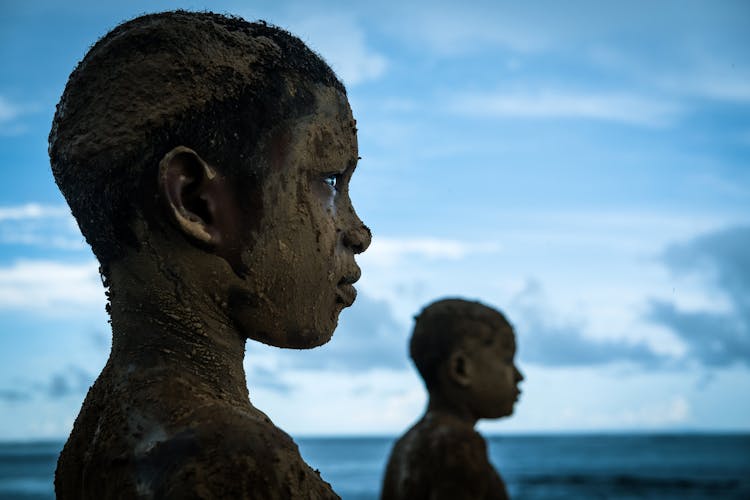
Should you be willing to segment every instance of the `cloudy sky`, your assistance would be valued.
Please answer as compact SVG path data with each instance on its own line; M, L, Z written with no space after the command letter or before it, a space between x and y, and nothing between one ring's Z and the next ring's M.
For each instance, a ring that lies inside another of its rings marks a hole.
M232 1L199 2L137 1L0 2L0 165L4 180L0 185L0 440L66 437L88 387L106 361L110 339L98 269L51 177L46 150L51 116L70 72L95 40L123 20L144 12L180 7L234 13L251 20L261 18L290 29L324 56L346 83L360 132L361 162L352 186L354 204L375 235L371 249L360 258L363 274L358 301L346 312L331 343L312 352L283 351L249 343L245 362L252 401L292 434L398 434L422 412L426 396L405 352L413 315L427 302L446 295L476 298L504 310L517 328L524 393L513 418L481 424L487 432L642 430L750 430L750 147L750 6L745 2L529 2L393 3Z

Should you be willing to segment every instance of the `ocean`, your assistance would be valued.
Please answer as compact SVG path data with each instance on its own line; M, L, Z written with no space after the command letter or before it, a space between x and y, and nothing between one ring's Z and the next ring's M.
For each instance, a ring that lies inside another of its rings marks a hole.
M619 434L615 435L572 435L496 436L488 438L490 458L505 480L512 499L750 499L750 434L719 435L709 434ZM338 437L334 438L296 438L302 454L312 467L320 470L322 475L345 500L377 499L382 472L394 438ZM62 446L62 442L33 442L29 443L0 443L0 499L54 499L53 476L57 455Z

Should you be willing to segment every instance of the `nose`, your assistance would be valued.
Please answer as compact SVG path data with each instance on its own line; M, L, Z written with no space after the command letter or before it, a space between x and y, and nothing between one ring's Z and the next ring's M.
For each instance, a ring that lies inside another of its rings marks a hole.
M354 254L359 254L365 251L371 244L372 235L370 230L355 213L354 209L350 207L351 221L348 227L343 234L343 243L347 248L351 249Z
M517 367L515 367L515 379L516 383L519 383L524 380L525 377L523 375Z

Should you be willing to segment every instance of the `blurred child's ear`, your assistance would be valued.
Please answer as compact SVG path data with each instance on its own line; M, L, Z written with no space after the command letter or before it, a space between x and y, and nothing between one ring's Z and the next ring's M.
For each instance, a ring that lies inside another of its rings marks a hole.
M179 145L164 155L159 165L158 190L168 215L179 230L200 244L214 246L221 243L222 233L216 222L217 210L222 204L214 198L224 195L216 191L225 188L218 181L216 171L211 167L192 149Z
M450 379L462 387L466 387L470 385L472 376L473 367L470 359L462 349L458 349L452 353L449 359L449 367L448 365Z

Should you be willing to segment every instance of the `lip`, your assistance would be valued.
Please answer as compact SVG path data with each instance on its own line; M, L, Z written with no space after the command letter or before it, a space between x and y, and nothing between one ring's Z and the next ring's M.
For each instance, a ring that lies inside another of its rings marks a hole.
M344 307L350 307L354 302L357 295L357 291L353 284L358 281L361 275L361 270L357 267L351 273L347 273L338 283L337 288L337 302L344 305Z
M345 307L351 306L354 302L356 298L357 294L356 288L352 285L347 283L343 283L338 285L337 290L337 302L341 304Z

